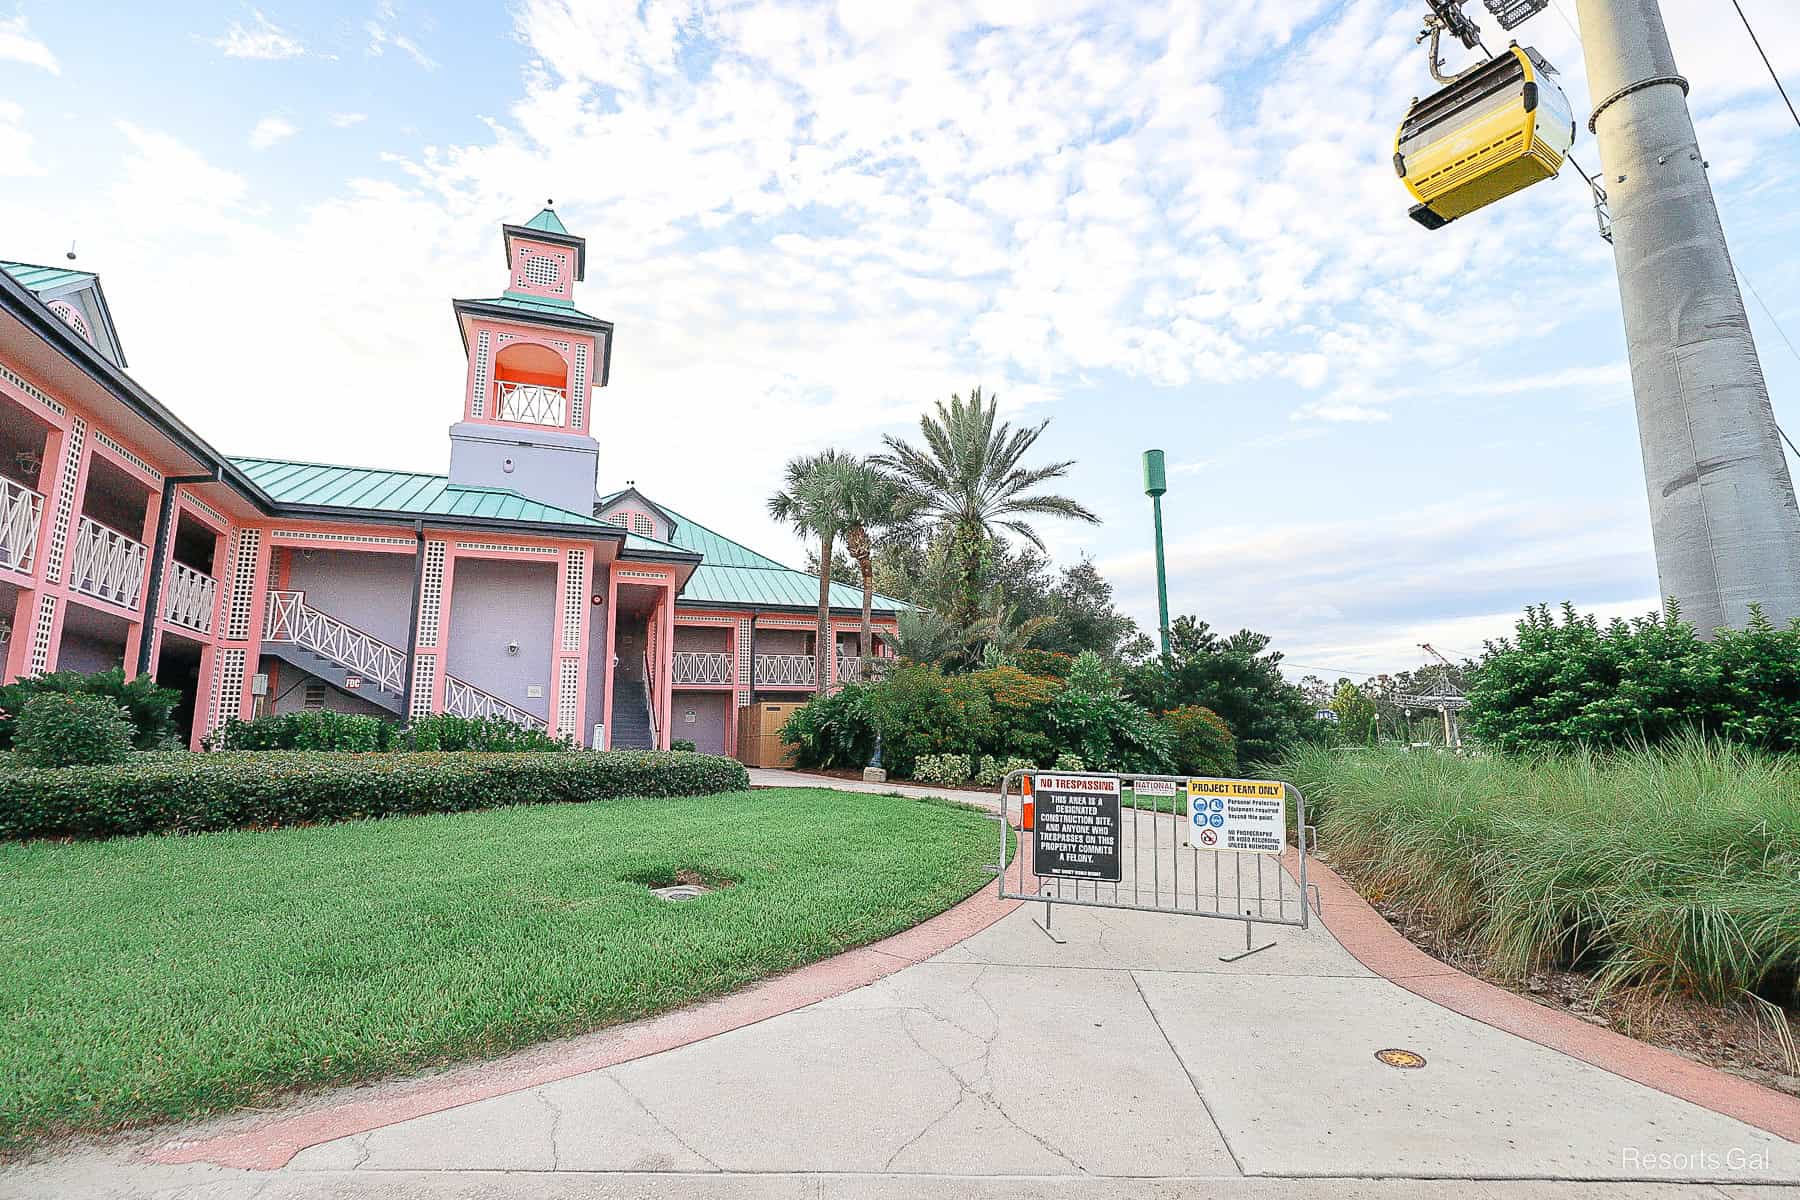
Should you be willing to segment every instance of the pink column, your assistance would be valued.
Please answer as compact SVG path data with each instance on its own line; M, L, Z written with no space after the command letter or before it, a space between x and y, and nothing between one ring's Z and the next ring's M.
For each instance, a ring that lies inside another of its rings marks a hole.
M613 686L616 644L615 640L616 626L617 583L612 564L607 564L607 588L606 595L603 670L602 723L604 727L605 745L600 749L610 749L613 734L612 711Z
M672 670L674 643L675 586L672 574L665 584L664 595L659 608L661 634L659 638L658 654L654 669L657 673L659 697L659 749L668 749L672 738Z

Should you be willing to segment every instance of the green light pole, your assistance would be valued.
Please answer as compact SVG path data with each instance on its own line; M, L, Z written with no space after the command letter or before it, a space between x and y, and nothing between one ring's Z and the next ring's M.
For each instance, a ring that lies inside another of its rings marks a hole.
M1143 453L1143 472L1145 493L1152 498L1154 519L1160 642L1162 654L1167 655L1169 650L1169 615L1161 505L1161 498L1167 490L1164 452L1158 448Z

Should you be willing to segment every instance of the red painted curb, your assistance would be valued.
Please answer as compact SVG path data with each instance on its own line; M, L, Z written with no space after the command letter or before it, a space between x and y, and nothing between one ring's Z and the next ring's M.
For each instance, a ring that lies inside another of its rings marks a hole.
M840 954L703 1004L515 1054L505 1059L462 1067L427 1078L373 1086L370 1097L266 1121L230 1134L161 1144L147 1153L149 1161L164 1164L199 1162L253 1170L279 1169L302 1149L429 1114L527 1089L677 1048L765 1020L864 986L934 955L976 934L1019 906L1017 901L1001 901L990 883L938 916L879 942Z
M1469 975L1428 955L1396 930L1343 879L1315 858L1308 858L1308 881L1319 886L1325 926L1361 964L1414 994L1470 1018L1550 1048L1607 1071L1800 1144L1800 1100L1538 1004L1515 993ZM1291 873L1297 867L1291 849L1284 859Z

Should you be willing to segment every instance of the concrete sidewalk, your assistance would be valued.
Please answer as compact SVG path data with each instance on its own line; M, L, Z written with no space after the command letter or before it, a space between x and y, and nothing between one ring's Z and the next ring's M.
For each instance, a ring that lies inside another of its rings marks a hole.
M126 1144L0 1172L0 1196L387 1197L619 1196L1122 1197L1212 1195L1269 1197L1752 1196L1777 1183L1800 1183L1800 1146L1447 1011L1367 971L1322 928L1273 930L1277 947L1232 965L1217 956L1242 948L1241 926L1211 920L1083 908L1057 912L1058 946L1032 922L1042 909L1028 905L951 949L863 988L689 1046L311 1147L274 1172L147 1164ZM1428 1060L1423 1070L1393 1070L1373 1058L1385 1047L1412 1048ZM1616 1181L1613 1187L1550 1181Z
M805 787L879 794L895 794L917 798L946 799L998 811L998 790L936 788L897 782L869 783L778 768L749 768L752 787Z

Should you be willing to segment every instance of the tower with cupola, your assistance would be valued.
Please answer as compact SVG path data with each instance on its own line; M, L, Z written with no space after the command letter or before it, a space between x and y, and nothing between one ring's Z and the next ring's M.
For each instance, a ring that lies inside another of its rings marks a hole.
M582 513L591 511L595 495L597 442L590 433L594 393L608 382L613 326L576 308L573 286L585 276L585 239L570 234L550 204L526 224L502 226L508 282L501 296L453 302L468 362L462 418L451 427L450 481L453 486L506 488L550 505Z

